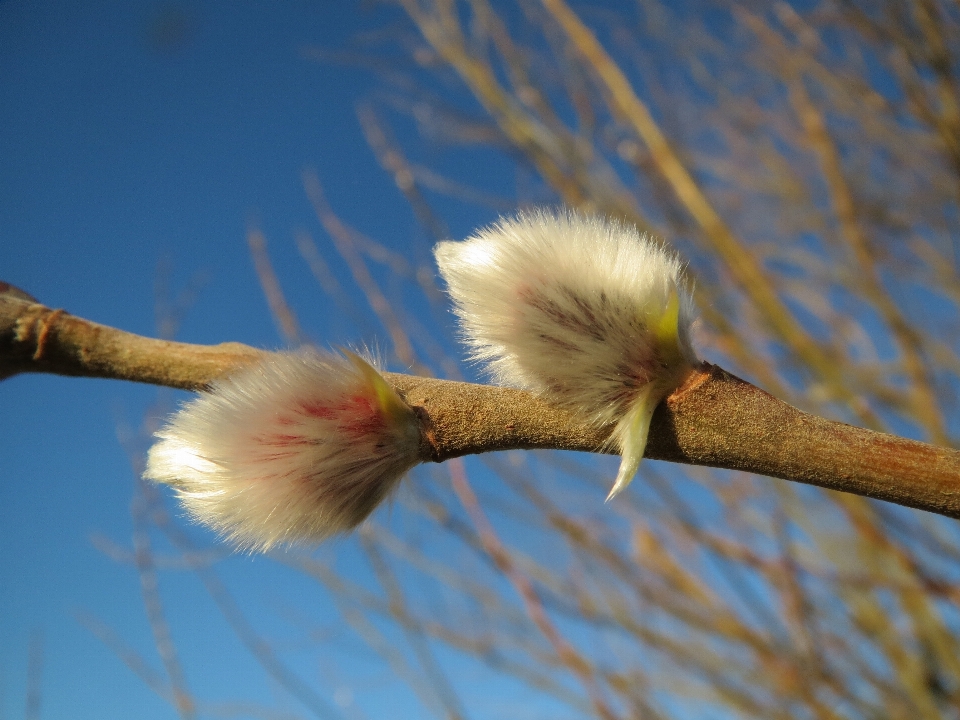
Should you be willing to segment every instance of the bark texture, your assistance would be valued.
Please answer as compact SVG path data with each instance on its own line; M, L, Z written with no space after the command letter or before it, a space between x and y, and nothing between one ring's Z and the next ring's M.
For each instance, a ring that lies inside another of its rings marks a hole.
M960 518L960 452L838 423L804 413L717 366L704 364L685 384L656 408L645 457L681 463L734 469L816 485ZM119 379L199 391L216 378L262 357L267 353L236 342L205 346L151 339L85 320L29 300L29 296L10 291L0 294L0 379L27 372ZM390 373L386 377L419 412L423 423L422 460L439 462L464 455L507 449L555 449L606 453L609 428L590 427L573 421L569 414L524 391Z

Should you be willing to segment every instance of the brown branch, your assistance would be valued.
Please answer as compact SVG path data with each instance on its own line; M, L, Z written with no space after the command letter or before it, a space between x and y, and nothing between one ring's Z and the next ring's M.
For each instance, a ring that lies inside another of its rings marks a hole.
M656 409L646 452L648 458L746 471L815 485L960 518L960 452L850 426L806 414L718 367L704 364L698 373ZM234 342L210 347L150 339L84 320L13 296L0 294L0 379L28 371L129 380L186 389L201 389L215 378L264 356L264 352ZM463 455L506 449L556 449L601 452L608 431L575 423L567 413L523 391L390 373L386 375L412 406L420 408L430 442L424 442L423 460L438 462Z
M261 356L261 352L239 343L225 343L214 346L200 346L147 338L84 320L40 304L30 303L7 294L0 294L0 379L27 372L40 372L74 376L119 379L185 389L200 389L212 379Z

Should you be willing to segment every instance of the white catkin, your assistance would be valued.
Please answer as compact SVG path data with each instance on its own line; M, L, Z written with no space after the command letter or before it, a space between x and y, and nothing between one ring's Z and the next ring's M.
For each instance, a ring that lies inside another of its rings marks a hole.
M258 551L289 543L315 543L360 524L418 461L420 426L418 418L368 361L346 351L342 355L312 350L277 354L216 383L172 416L149 452L145 478L172 485L189 516L221 534L240 549Z
M684 283L680 259L654 239L621 222L566 210L538 210L503 219L462 242L443 242L435 248L436 259L451 296L472 358L485 364L496 383L528 389L598 425L616 424L610 440L623 456L611 498L631 481L641 460L654 407L680 384L697 362L690 340L690 327L694 314L693 300Z

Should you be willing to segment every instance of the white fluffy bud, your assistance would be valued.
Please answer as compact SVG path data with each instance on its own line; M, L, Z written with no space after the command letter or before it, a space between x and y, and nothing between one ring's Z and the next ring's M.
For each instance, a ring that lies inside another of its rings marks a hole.
M680 259L654 239L623 223L568 211L536 211L501 220L463 242L443 242L436 247L435 256L456 307L464 337L475 359L486 363L496 382L528 389L576 413L582 419L598 424L616 423L610 439L623 458L610 498L632 481L642 457L654 407L680 384L697 363L689 338L694 304L683 283Z
M348 531L364 520L419 460L420 424L417 416L369 362L352 353L337 354L305 351L270 355L261 362L216 382L172 417L149 452L145 478L172 485L191 518L215 530L241 549L266 550L283 543L320 541L336 533Z

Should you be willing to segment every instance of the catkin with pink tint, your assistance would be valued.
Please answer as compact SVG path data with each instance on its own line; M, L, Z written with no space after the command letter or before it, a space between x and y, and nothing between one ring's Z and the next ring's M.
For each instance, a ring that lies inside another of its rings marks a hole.
M351 529L364 520L419 460L420 424L417 416L369 361L346 351L342 355L312 351L267 355L263 361L217 382L175 414L157 435L158 441L149 452L145 477L173 486L189 517L215 530L238 548L257 551L288 543L313 543Z

